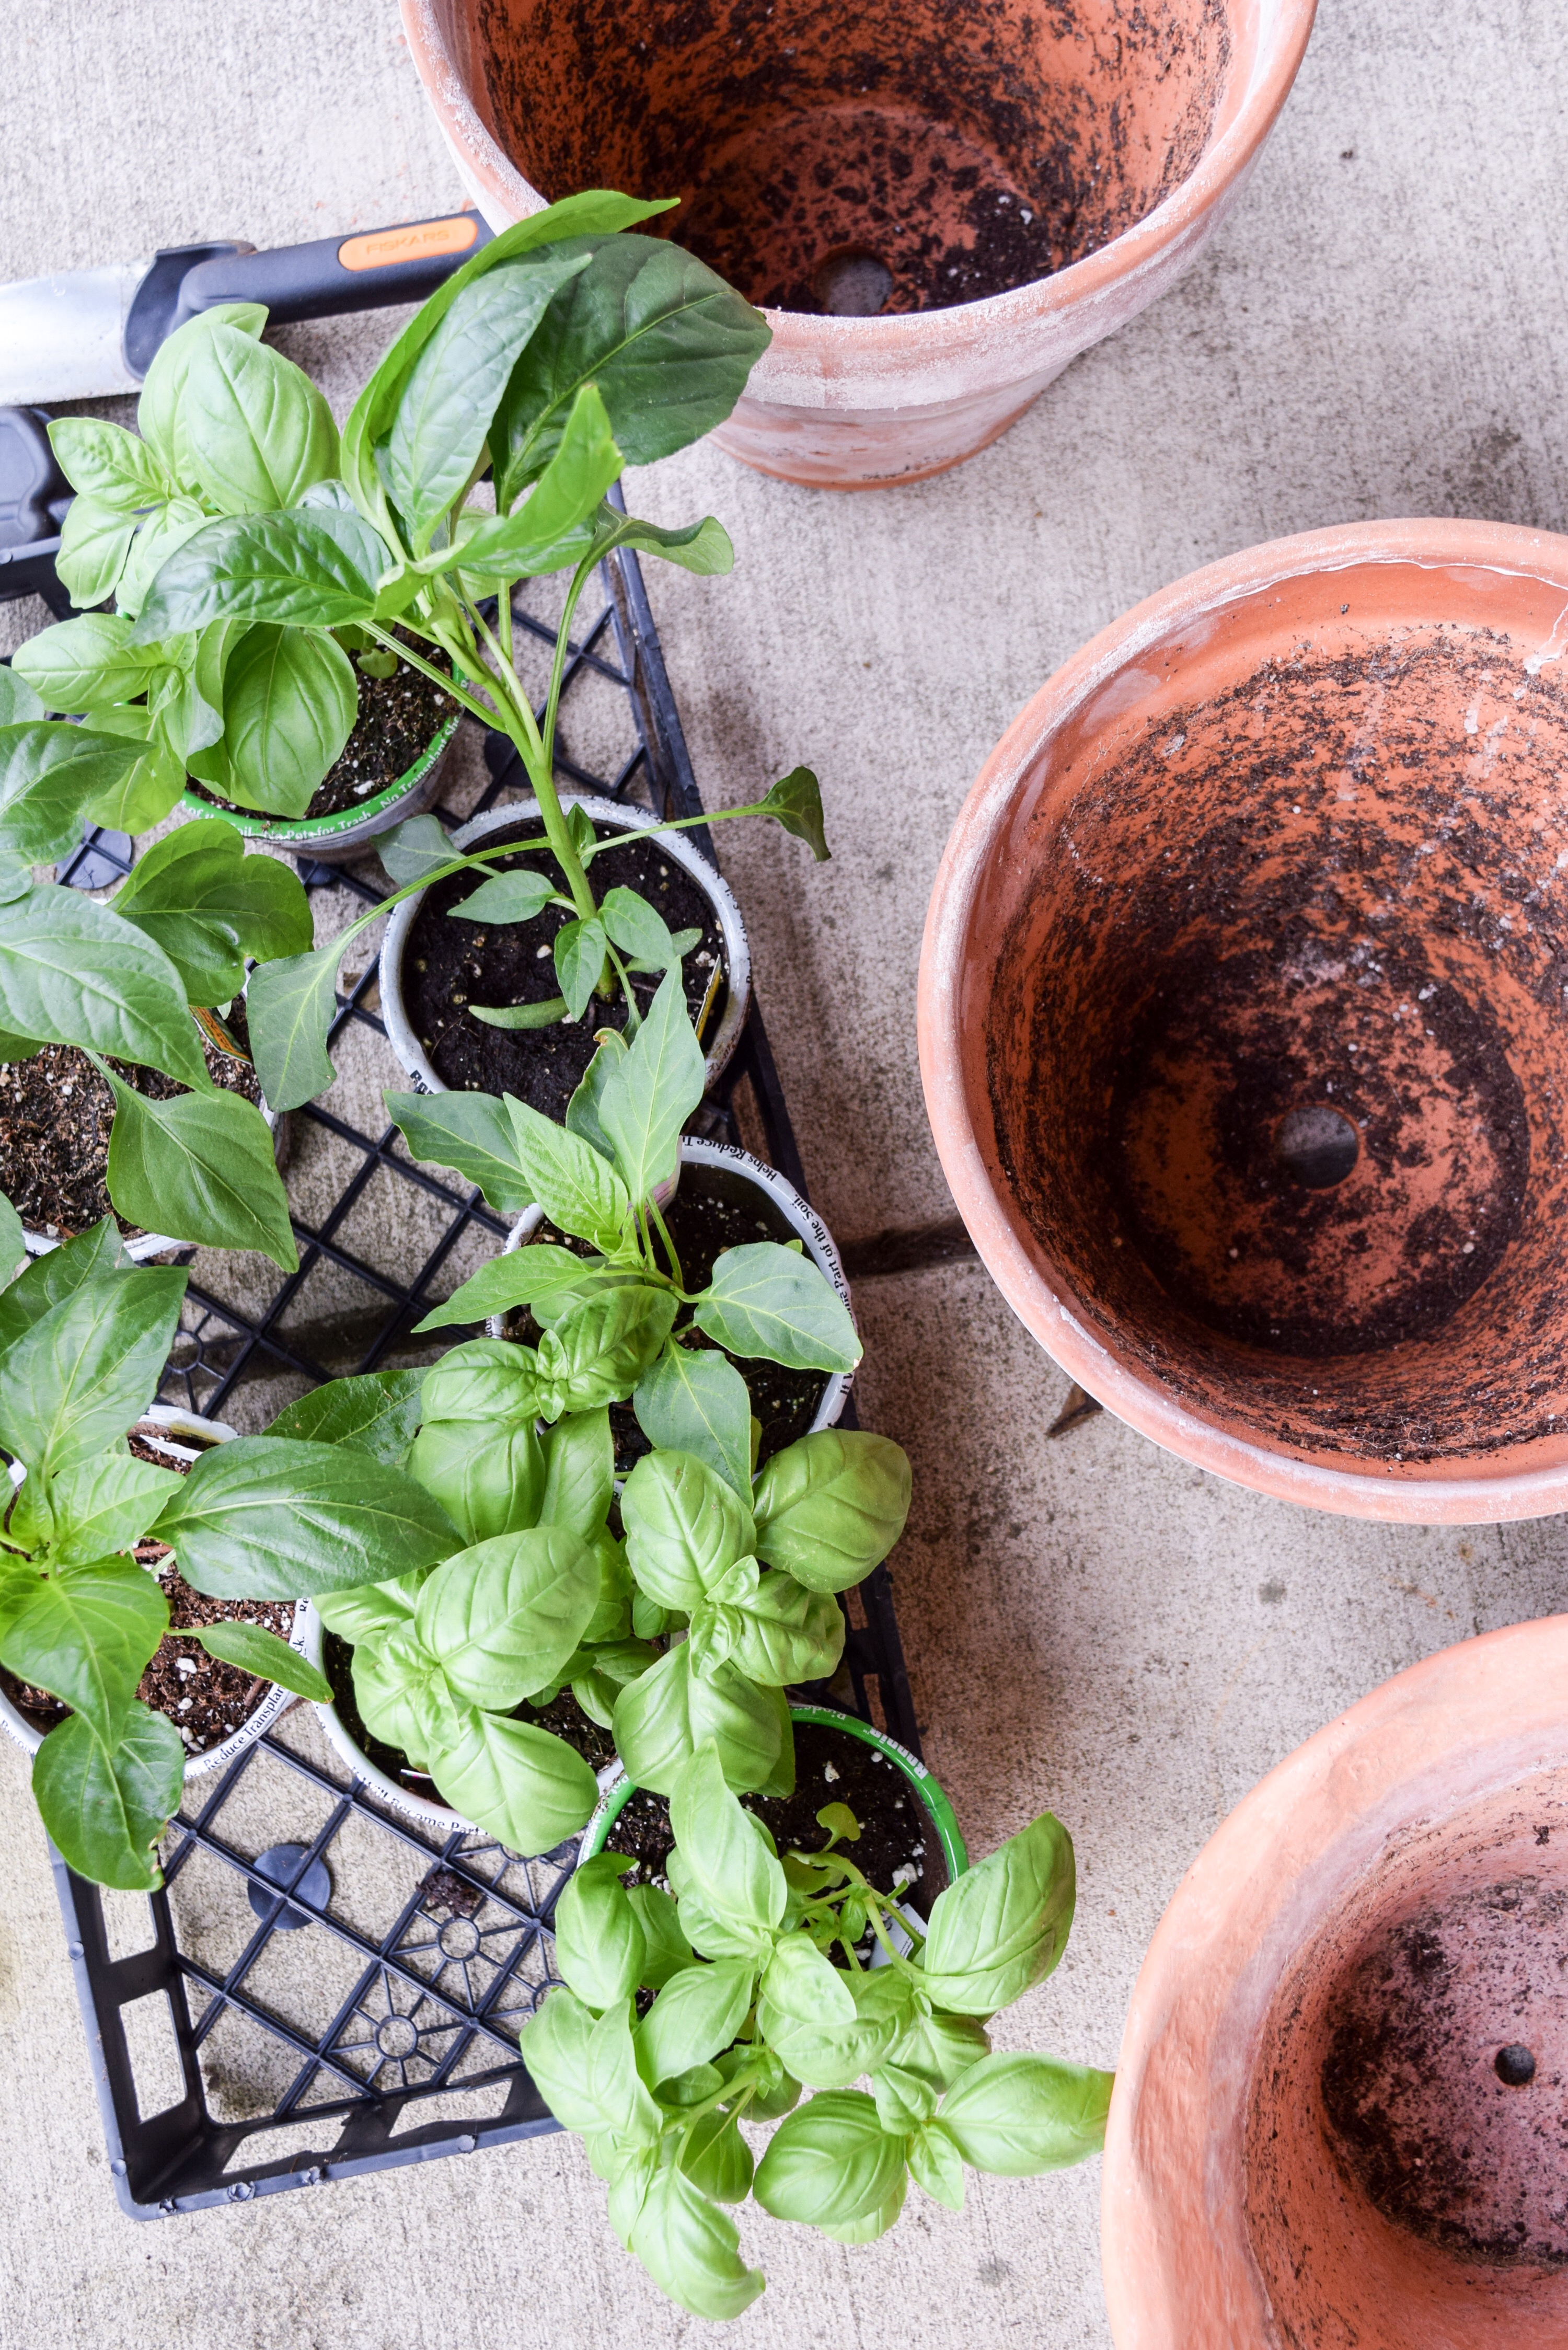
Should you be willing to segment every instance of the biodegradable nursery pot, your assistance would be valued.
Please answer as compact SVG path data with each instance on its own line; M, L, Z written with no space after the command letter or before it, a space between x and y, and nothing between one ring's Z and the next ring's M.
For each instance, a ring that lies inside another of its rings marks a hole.
M861 487L933 473L963 460L1003 432L1077 354L1131 319L1189 267L1235 200L1289 90L1311 31L1314 0L1062 0L1047 11L1013 0L886 0L852 10L794 0L761 9L732 0L696 13L672 0L402 0L408 44L461 175L495 230L577 190L595 186L683 198L680 212L659 224L768 310L774 338L716 442L762 471L813 486Z
M421 755L392 783L360 805L328 816L288 820L216 802L188 787L180 802L186 815L223 817L245 837L299 858L330 865L348 861L401 822L424 811L431 805L461 712L453 711Z
M980 1252L1016 1313L1077 1382L1142 1431L1196 1464L1272 1494L1356 1516L1481 1523L1568 1509L1568 1293L1562 1281L1568 1080L1568 540L1498 525L1414 521L1347 526L1256 547L1183 579L1104 631L1040 691L986 764L949 842L927 921L919 999L926 1103L946 1173Z
M671 1211L671 1200L680 1199L685 1206L707 1198L744 1212L743 1238L767 1238L788 1244L796 1239L853 1315L852 1300L838 1253L827 1227L802 1194L778 1171L739 1147L688 1136L681 1137L676 1182L670 1191L656 1193L673 1226L684 1263L688 1253L680 1238L681 1214ZM844 1412L855 1372L785 1374L791 1384L805 1381L807 1392L797 1404L784 1392L763 1399L753 1392L753 1408L763 1425L757 1466L799 1437L835 1426ZM633 1456L627 1440L646 1451L629 1405L610 1408L619 1461L628 1469ZM507 1239L504 1253L511 1253L534 1237L545 1220L537 1204L521 1214ZM512 1315L493 1315L485 1326L492 1337L511 1336ZM810 1390L819 1381L820 1394L813 1404Z
M723 1005L705 1034L706 1083L711 1088L731 1059L745 1024L751 992L749 945L737 902L717 868L679 831L659 836L659 857L689 882L708 910L726 986ZM417 1091L432 1093L450 1089L416 1028L410 1003L405 961L429 893L422 890L400 902L388 923L381 951L379 979L380 1003L389 1041ZM495 834L531 825L543 840L537 801L529 796L490 809L452 832L452 845L459 850L485 846ZM591 795L562 794L562 807L579 807L597 827L632 836L659 821L649 810ZM498 1044L502 1034L463 1018L459 1024L475 1043L492 1049L537 1053L540 1038L558 1031L523 1032L514 1048ZM607 857L587 868L600 895L617 881L614 858ZM596 1018L574 1031L581 1067L592 1055ZM436 888L454 902L472 894L478 882L468 875ZM556 984L548 961L526 965L538 972L538 993L549 993ZM522 1076L484 1089L522 1091ZM565 1099L538 1105L558 1118L565 1114ZM532 937L538 925L508 926ZM465 1082L462 1067L454 1071L458 1084ZM580 1066L566 1089L576 1085Z
M1237 1807L1189 1870L1155 1935L1134 1991L1110 2112L1101 2199L1105 2285L1116 2350L1558 2350L1568 2338L1568 2160L1560 2117L1568 2056L1562 1934L1568 1892L1568 1617L1467 1641L1396 1677L1284 1761Z
M233 1440L238 1433L232 1426L176 1407L155 1405L151 1406L130 1432L175 1461L191 1462L213 1446ZM265 1731L295 1700L292 1693L275 1684L237 1731L210 1749L186 1753L185 1778L205 1775L228 1763ZM45 1734L0 1689L0 1726L29 1756L36 1752ZM306 1653L304 1607L296 1606L289 1642L301 1654ZM136 1243L128 1243L128 1253L134 1255Z

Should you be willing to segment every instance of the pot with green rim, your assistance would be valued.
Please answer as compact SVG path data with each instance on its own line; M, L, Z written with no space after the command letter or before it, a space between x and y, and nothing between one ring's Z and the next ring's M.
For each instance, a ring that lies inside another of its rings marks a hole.
M875 1725L832 1707L796 1703L789 1708L796 1746L796 1794L786 1799L742 1795L742 1803L767 1824L781 1846L793 1835L806 1848L823 1841L815 1813L828 1802L846 1802L862 1832L852 1852L874 1884L881 1875L875 1855L865 1848L875 1835L889 1857L888 1890L909 1889L909 1899L899 1905L922 1927L938 1895L970 1866L953 1806L922 1761ZM651 1877L662 1872L656 1847L662 1833L667 1851L672 1843L664 1800L639 1789L623 1771L608 1782L578 1846L579 1865L610 1846L612 1834L637 1796L648 1816L612 1847L625 1851L641 1844L639 1874ZM874 1772L888 1770L889 1783L897 1791L881 1821L867 1813L867 1787L875 1803L882 1792L854 1769L851 1747L833 1752L840 1737L868 1750ZM902 1822L894 1817L913 1797L913 1812Z
M462 714L454 710L421 754L400 776L361 805L328 815L290 820L221 803L188 787L180 803L187 814L205 816L219 816L246 837L327 864L345 861L405 819L422 812L433 799L441 771Z

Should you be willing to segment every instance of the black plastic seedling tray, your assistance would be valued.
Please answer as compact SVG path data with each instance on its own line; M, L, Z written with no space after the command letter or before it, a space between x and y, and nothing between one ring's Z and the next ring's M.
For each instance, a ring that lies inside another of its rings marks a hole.
M556 2127L518 2056L517 2033L553 1977L551 1919L575 1847L523 1862L480 1836L433 1837L389 1812L338 1762L301 1705L218 1776L191 1779L167 1847L164 1889L151 1896L106 1894L54 1864L118 2195L129 2215L153 2218L508 2142ZM395 1128L379 1122L379 1084L398 1080L388 1049L370 1044L358 1123L326 1099L297 1114L291 1181L301 1267L265 1294L234 1286L224 1257L197 1256L162 1399L216 1417L270 1418L241 1409L254 1381L293 1393L327 1378L423 1358L411 1328L507 1231L480 1198L410 1162ZM602 608L585 619L568 667L558 767L568 783L687 816L702 810L636 557L621 553L604 567ZM919 1743L885 1567L848 1598L846 1664L831 1688L810 1692L879 1722L917 1752ZM692 1128L753 1149L805 1191L804 1175L756 997L737 1055ZM341 1066L361 1035L381 1038L372 959L342 995L335 1035ZM93 835L60 878L102 887L130 862L123 836ZM486 742L487 783L462 816L526 789L516 754L493 735ZM362 872L302 864L306 886L374 901L380 893ZM519 602L518 639L547 644L552 632ZM689 836L712 855L706 827Z

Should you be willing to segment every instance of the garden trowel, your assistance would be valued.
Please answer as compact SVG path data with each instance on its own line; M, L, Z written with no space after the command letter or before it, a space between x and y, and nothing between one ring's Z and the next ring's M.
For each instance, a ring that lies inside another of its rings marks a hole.
M262 252L241 241L221 241L162 249L149 260L56 275L0 287L0 408L137 392L162 340L189 319L222 302L265 303L275 324L422 301L491 236L478 213L464 211L433 219Z

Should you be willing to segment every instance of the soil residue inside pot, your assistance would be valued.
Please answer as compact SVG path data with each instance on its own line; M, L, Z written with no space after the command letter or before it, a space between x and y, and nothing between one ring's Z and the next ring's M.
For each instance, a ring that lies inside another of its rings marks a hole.
M312 796L303 821L350 812L396 782L421 758L458 705L433 681L402 660L392 675L383 679L368 673L354 662L358 695L358 718L343 750ZM232 812L265 822L265 811L241 807L191 778L188 787L198 796ZM420 643L417 650L431 665L450 674L450 658L434 647ZM404 629L394 632L406 643L416 642Z
M481 879L471 872L451 877L427 892L410 925L401 962L401 986L409 1022L440 1077L450 1088L510 1093L559 1123L595 1052L597 1031L625 1028L626 1004L618 987L610 1002L595 997L581 1021L554 1024L539 1030L505 1031L475 1020L466 1007L472 1003L498 1006L541 1002L560 993L551 950L557 931L572 916L554 906L529 921L493 925L452 916L452 909L472 895ZM710 901L659 839L643 841L635 831L590 862L587 875L596 904L614 888L630 888L656 909L672 933L693 929L701 936L683 959L682 974L688 1009L696 1023L709 996L716 965L723 974L723 940ZM538 870L561 888L559 871L547 850L507 856L494 870ZM724 973L716 987L701 1032L705 1044L716 1034L727 997ZM530 841L543 837L536 818L474 845L488 849L513 837ZM640 1008L649 1003L662 974L638 975L631 982ZM614 825L596 825L599 838L615 835Z
M1192 172L1210 135L1231 56L1222 0L1058 0L1046 11L1010 0L876 0L851 12L819 0L779 0L761 13L746 0L722 0L699 13L674 0L628 13L607 0L471 0L486 92L501 141L535 186L555 198L584 186L657 187L682 196L681 208L663 228L758 303L805 312L891 313L945 307L1038 280L1098 249L1148 213Z
M293 1602L225 1601L194 1591L176 1570L167 1544L145 1540L132 1555L154 1572L168 1601L171 1627L143 1672L137 1693L140 1700L172 1721L192 1756L207 1752L239 1731L275 1685L210 1656L194 1635L197 1627L229 1622L250 1623L289 1639L294 1617ZM44 1690L24 1682L0 1666L0 1688L35 1728L47 1733L67 1717L71 1710ZM192 1464L133 1434L129 1442L132 1454L156 1466L185 1474Z
M684 1287L693 1294L709 1284L717 1257L728 1249L766 1240L784 1243L797 1236L771 1198L731 1170L687 1164L682 1170L680 1189L662 1212L680 1260ZM762 1425L757 1466L808 1431L827 1384L827 1374L793 1369L762 1359L728 1356L746 1381L753 1416ZM623 1475L651 1449L629 1402L609 1408L618 1471ZM509 1317L508 1336L535 1346L542 1333L526 1312ZM536 1241L568 1246L578 1254L592 1254L589 1245L568 1237L545 1222L535 1236ZM713 1344L698 1330L690 1342L700 1348Z
M839 1845L877 1890L888 1893L902 1886L916 1914L929 1919L932 1904L950 1880L946 1859L932 1818L901 1770L883 1758L877 1749L851 1732L815 1722L794 1725L795 1792L785 1799L746 1794L739 1799L771 1831L778 1851L820 1852L828 1836L815 1814L831 1802L846 1804L862 1828L860 1839ZM669 1855L674 1844L667 1799L640 1787L631 1794L606 1836L607 1848L633 1856L638 1865L622 1882L664 1884Z
M113 1093L85 1054L73 1047L48 1044L26 1060L0 1065L0 1189L7 1194L28 1230L67 1240L113 1211L105 1180L114 1104ZM214 1083L258 1104L259 1087L250 1061L227 1054L203 1035L202 1051ZM110 1062L119 1077L150 1100L169 1100L187 1090L178 1081L145 1066ZM224 1023L242 1048L246 1042L241 1001ZM118 1221L122 1231L134 1237L140 1228Z
M1263 1440L1404 1463L1488 1452L1568 1428L1568 1326L1558 1243L1568 1199L1567 907L1552 884L1568 845L1555 779L1568 762L1568 692L1493 631L1441 627L1365 634L1345 618L1204 702L1161 701L1148 671L1149 718L1116 722L1075 789L1041 802L1029 854L1039 876L1003 941L986 1023L989 1086L1001 1165L1037 1239L1065 1273L1078 1318L1141 1360L1191 1405L1224 1415ZM1334 587L1355 609L1355 579Z
M377 1768L409 1792L439 1803L445 1801L430 1774L411 1769L404 1753L369 1731L356 1701L352 1674L353 1646L337 1633L323 1629L323 1670L332 1688L337 1712L350 1739ZM524 1704L513 1709L512 1718L554 1733L579 1752L597 1773L616 1759L611 1735L583 1711L569 1689L563 1689L548 1706L537 1708Z

